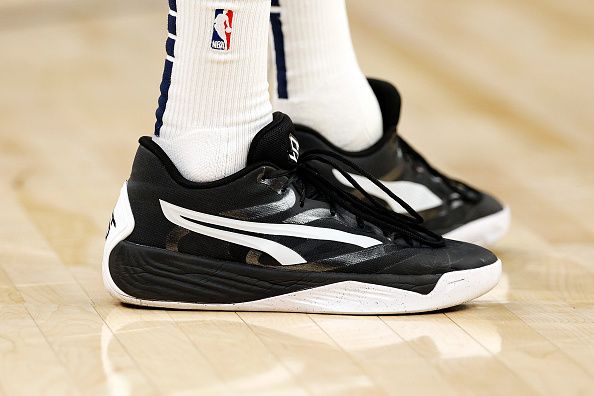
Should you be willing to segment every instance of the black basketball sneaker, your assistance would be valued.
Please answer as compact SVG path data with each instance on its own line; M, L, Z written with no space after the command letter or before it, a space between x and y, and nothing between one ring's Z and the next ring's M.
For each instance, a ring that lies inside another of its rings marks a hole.
M383 116L384 128L384 136L370 148L360 152L348 152L336 147L315 131L305 126L296 125L296 135L300 142L302 151L322 149L338 153L357 165L361 170L349 169L350 176L372 195L383 200L386 206L402 213L405 209L389 198L385 192L368 181L366 177L370 175L380 180L383 185L407 202L425 219L424 225L430 230L447 238L484 245L493 243L503 236L509 227L511 213L497 199L466 184L448 177L433 167L397 133L401 104L401 98L396 88L387 82L370 79L370 84L378 99ZM354 191L350 182L335 169L325 163L320 169L325 178L332 181L335 185L350 191Z
M287 116L277 113L273 122L258 134L251 145L246 168L231 176L211 183L194 183L183 178L161 148L147 137L141 139L129 180L124 184L110 222L103 259L103 272L106 288L122 302L147 306L185 309L278 311L364 314L419 312L439 309L463 303L484 294L496 285L501 271L501 262L489 251L474 245L446 240L422 227L420 217L386 188L386 194L410 210L406 215L393 212L369 196L365 201L335 186L320 175L313 164L332 163L349 178L340 165L341 157L333 153L312 153L299 156L299 145L295 137L292 123Z

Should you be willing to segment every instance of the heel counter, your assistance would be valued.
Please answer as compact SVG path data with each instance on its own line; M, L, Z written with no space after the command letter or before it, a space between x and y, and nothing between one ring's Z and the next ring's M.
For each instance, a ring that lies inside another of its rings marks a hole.
M133 162L130 178L128 181L132 189L136 183L146 183L159 186L168 186L173 184L175 179L172 174L179 173L167 155L157 144L147 137L142 137Z
M125 182L120 191L120 194L111 217L107 234L103 253L102 268L104 283L107 289L117 297L126 296L114 283L109 270L109 261L110 255L115 246L132 234L135 226L135 220L132 211L128 194L128 182Z

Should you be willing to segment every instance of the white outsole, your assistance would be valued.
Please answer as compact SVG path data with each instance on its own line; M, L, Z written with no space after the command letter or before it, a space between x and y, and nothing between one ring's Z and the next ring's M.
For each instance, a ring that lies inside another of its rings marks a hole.
M144 300L136 298L125 293L114 283L109 270L109 255L114 246L129 235L134 228L134 219L129 203L126 184L124 184L114 211L117 224L111 228L106 241L103 259L103 277L106 288L117 299L125 303L142 306L186 310L243 311L263 311L365 315L380 314L400 314L433 311L458 305L474 299L486 293L496 286L499 280L502 268L501 261L479 268L446 273L441 277L432 291L426 295L396 288L353 281L342 282L264 299L233 304L207 304Z
M496 213L482 218L466 224L444 235L444 238L466 242L484 246L491 245L503 237L509 228L511 220L511 212L507 206L501 211Z

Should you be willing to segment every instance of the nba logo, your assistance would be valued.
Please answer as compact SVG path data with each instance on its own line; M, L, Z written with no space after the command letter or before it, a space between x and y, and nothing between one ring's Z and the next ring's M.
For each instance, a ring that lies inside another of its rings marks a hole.
M231 37L233 29L233 19L234 13L232 10L222 9L216 9L211 47L216 50L227 51L231 49Z

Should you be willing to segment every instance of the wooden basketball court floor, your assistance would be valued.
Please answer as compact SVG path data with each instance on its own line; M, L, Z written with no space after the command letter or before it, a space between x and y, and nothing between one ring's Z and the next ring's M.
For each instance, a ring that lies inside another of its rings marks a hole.
M304 395L428 395L594 395L594 95L594 4L589 0L555 0L350 1L353 34L362 65L369 74L397 82L405 98L401 132L440 167L503 198L513 209L512 231L494 248L505 264L503 280L495 290L471 304L431 315L358 317L293 314L189 312L135 309L118 304L104 291L100 277L100 259L104 232L121 182L127 175L138 136L151 131L163 56L165 0L5 0L0 3L0 46L2 53L0 119L0 395L151 395L155 394Z

